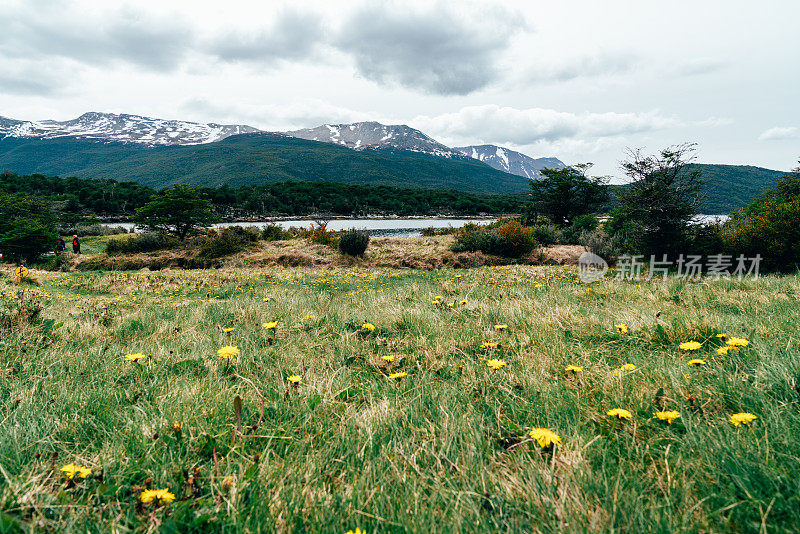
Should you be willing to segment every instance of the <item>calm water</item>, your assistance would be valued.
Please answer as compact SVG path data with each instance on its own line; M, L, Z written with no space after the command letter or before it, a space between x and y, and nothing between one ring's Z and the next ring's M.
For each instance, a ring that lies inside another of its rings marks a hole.
M433 218L415 218L411 219L333 219L328 222L327 229L334 231L356 228L369 231L370 235L382 237L396 237L419 236L422 229L429 228L444 228L451 227L458 228L468 223L485 224L492 222L496 219L487 219L453 218L449 219ZM270 224L275 224L284 228L295 227L309 227L315 222L309 218L300 220L288 220L269 222L240 222L215 224L214 227L224 227L231 226L254 227L262 228ZM114 227L123 227L129 230L133 227L134 223L104 223L105 226Z
M369 231L370 235L381 237L408 237L419 236L422 229L431 228L461 227L468 223L487 224L496 219L489 219L451 218L447 219L437 218L415 218L411 219L336 219L330 220L327 226L328 230L336 231L355 228ZM231 226L254 227L262 228L270 224L275 224L284 228L295 227L303 227L307 228L314 224L313 219L302 219L298 220L286 220L270 222L244 222L222 223L212 226L217 228ZM696 224L724 223L729 217L726 215L698 215L695 219ZM134 223L104 223L105 226L114 227L123 227L129 230L133 227Z

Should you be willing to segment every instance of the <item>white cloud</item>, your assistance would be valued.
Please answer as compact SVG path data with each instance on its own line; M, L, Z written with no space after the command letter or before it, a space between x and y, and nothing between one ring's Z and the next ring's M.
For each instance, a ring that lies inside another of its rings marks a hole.
M245 124L269 131L283 131L317 126L323 123L345 123L370 120L375 120L375 114L353 110L343 107L333 105L326 101L315 99L299 100L284 104L267 104L245 105L229 103L221 104L201 97L186 100L179 107L180 111L189 115L195 120L202 122L211 122Z
M528 145L541 141L553 141L570 138L594 139L645 132L679 126L681 122L672 117L663 116L657 111L642 113L573 113L539 108L519 109L491 104L465 107L456 112L433 116L418 116L409 122L412 126L432 135L445 139L468 140L500 144Z
M800 138L800 130L796 127L773 127L761 133L758 138L759 141L766 141L781 140L796 139Z

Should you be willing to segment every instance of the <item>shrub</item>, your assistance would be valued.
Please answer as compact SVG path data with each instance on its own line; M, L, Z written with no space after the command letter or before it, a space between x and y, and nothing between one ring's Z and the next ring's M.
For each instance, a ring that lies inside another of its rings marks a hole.
M102 236L124 234L129 232L123 227L119 226L111 227L96 223L90 224L79 224L72 226L61 227L61 235L78 235L79 237L94 236Z
M351 256L358 256L363 255L367 248L370 240L368 231L362 230L357 230L354 229L343 232L340 237L338 245L341 252Z
M161 233L151 232L146 232L131 237L109 240L106 245L106 253L110 255L117 254L130 254L155 251L173 248L179 246L179 242L175 239Z
M618 234L610 234L599 228L594 230L585 230L578 235L577 243L586 247L591 252L601 257L611 264L617 257L623 253L623 238Z
M211 229L203 239L200 245L199 256L205 258L217 258L237 253L245 249L247 245L258 240L260 233L258 230L253 231L250 229L234 226L215 231Z
M505 220L491 225L483 226L470 223L461 228L451 249L453 252L478 251L499 256L515 258L531 252L537 245L534 229L529 227L525 227L515 220Z
M263 228L261 235L261 238L266 241L275 241L289 239L293 238L293 232L285 230L280 226L275 224L270 224Z
M322 225L318 225L305 231L305 237L312 241L314 243L333 247L337 246L339 237L336 232L329 231Z
M590 232L596 229L599 223L596 216L591 214L579 215L574 219L573 223L562 231L560 237L560 242L563 244L578 244L580 236L583 232Z
M532 227L534 237L538 243L544 246L554 245L561 242L562 233L557 226L551 223L539 223Z
M766 201L758 211L748 216L733 218L722 227L721 238L726 251L735 255L742 254L747 257L755 257L757 253L763 257L762 265L765 269L786 271L797 268L800 263L800 197L787 202Z
M421 236L430 237L444 235L449 235L454 234L458 232L458 228L455 228L452 226L438 228L432 227L425 228L420 231Z

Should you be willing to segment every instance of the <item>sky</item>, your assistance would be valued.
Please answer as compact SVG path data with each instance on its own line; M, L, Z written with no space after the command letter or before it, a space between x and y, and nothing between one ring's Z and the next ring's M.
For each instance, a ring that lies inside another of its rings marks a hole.
M161 118L248 125L274 131L367 120L413 126L449 146L495 143L536 157L557 157L568 164L594 162L593 174L621 178L620 163L633 148L652 153L673 144L696 142L699 162L756 165L782 171L798 166L800 149L800 2L793 0L675 0L421 1L327 1L277 2L172 0L124 2L108 1L0 0L0 116L23 120L72 119L87 111L129 113Z

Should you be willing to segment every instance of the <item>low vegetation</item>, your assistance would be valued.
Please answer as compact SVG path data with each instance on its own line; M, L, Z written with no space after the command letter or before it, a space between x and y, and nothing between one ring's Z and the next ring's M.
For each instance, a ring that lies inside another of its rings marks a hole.
M255 531L376 532L793 531L798 521L800 461L798 310L793 297L800 292L799 276L736 280L620 282L609 278L589 286L578 283L574 268L509 266L456 271L279 268L138 273L32 273L42 286L14 285L6 272L0 283L0 303L14 321L0 324L0 407L4 423L0 428L0 518L4 532L97 530L189 532Z

